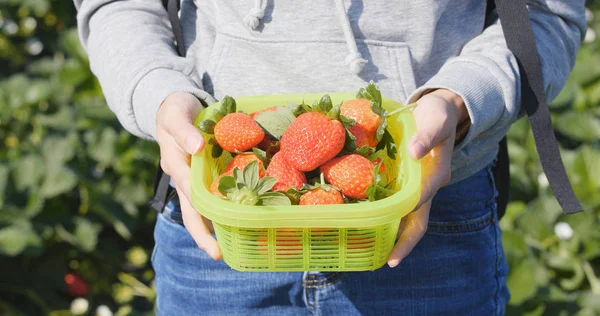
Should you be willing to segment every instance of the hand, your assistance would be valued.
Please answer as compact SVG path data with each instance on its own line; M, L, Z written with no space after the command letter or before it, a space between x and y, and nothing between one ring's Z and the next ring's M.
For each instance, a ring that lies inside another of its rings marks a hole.
M422 165L422 177L421 196L417 205L413 211L402 219L398 233L399 238L397 243L388 258L388 265L392 268L396 266L409 254L426 232L432 200L438 189L449 182L451 174L451 161L458 123L468 120L468 115L462 98L448 90L440 89L425 95L417 101L417 106L413 112L418 130L409 142L409 154L414 159L421 159Z
M199 130L193 125L193 121L197 114L203 107L197 98L191 94L183 92L175 92L168 96L157 111L157 124L156 137L160 147L161 161L161 167L166 174L170 175L179 197L184 225L199 247L214 259L219 261L221 254L217 242L210 233L212 224L201 216L192 206L190 195L190 167L191 155L203 150L205 142Z

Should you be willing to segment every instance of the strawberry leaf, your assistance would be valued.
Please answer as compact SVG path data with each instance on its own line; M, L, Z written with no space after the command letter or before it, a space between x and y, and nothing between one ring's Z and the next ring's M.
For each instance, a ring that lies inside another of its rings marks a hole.
M343 126L348 127L354 126L355 122L357 121L353 120L355 119L349 118L343 115L339 115L338 118L342 124Z
M294 107L293 108L293 113L295 117L298 117L300 115L311 111L311 107L308 105L303 101L299 104Z
M254 120L256 121L263 130L275 139L279 140L289 126L295 119L295 117L292 109L288 107L278 107L277 110L273 111L262 112L256 116Z
M218 144L214 138L210 138L208 143L212 145L211 154L211 156L214 158L218 158L222 155L223 151L223 148Z
M316 110L323 113L327 113L331 110L333 106L330 96L327 94L325 94L319 101L317 104L317 108Z
M356 149L355 153L364 157L369 157L369 156L374 154L375 153L375 149L376 148L365 145L361 147L357 149Z
M376 132L376 140L380 143L382 139L384 134L385 134L387 126L387 119L384 117L382 117L381 122Z
M396 158L396 153L398 152L397 147L393 138L389 132L389 131L385 130L383 136L381 140L376 147L376 151L379 151L385 149L387 150L387 154L390 158L395 160Z
M337 106L333 106L327 113L327 116L332 119L336 120L339 118L340 114L340 105L335 105Z
M200 130L208 134L213 134L214 132L214 128L216 125L216 123L214 121L210 120L205 120L200 122L198 127L199 127Z
M266 152L256 147L252 149L252 151L257 158L263 163L263 166L268 166L269 160Z
M236 112L236 104L235 99L234 99L230 96L226 96L222 99L221 103L221 107L220 111L225 115Z
M236 182L233 176L223 176L219 181L218 188L219 192L224 195L226 195L236 189Z
M258 181L258 184L256 190L257 194L262 195L272 189L273 187L277 182L277 178L271 177L264 177Z
M217 122L221 120L226 114L221 111L222 110L216 109L212 112L214 112L214 120Z
M289 198L284 194L280 192L266 192L260 196L260 205L268 206L277 205L291 205L291 202Z
M259 169L258 164L256 161L252 161L244 168L243 173L243 181L246 186L252 190L255 190L258 184L259 180Z
M374 106L378 108L381 108L382 102L382 98L381 93L379 89L373 82L374 81L370 81L366 88L360 88L356 96L358 97L356 98L362 98L370 100L372 102L371 104L372 108ZM375 113L380 114L378 113L374 110Z
M345 143L343 149L343 151L348 152L354 152L356 149L356 139L350 132L347 128L345 128L346 136Z
M293 206L294 205L298 205L301 197L304 193L304 192L306 192L301 189L299 190L295 188L291 187L292 188L288 188L285 192L283 192L290 200Z

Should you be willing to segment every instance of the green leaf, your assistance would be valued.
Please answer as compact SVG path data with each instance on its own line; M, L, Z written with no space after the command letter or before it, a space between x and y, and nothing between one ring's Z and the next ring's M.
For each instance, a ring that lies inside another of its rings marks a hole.
M7 183L8 183L9 169L7 166L3 165L0 164L0 210L4 204L5 199L4 195L5 195Z
M209 141L210 144L212 144L211 154L212 158L220 158L223 153L223 148L213 139L215 138L211 138Z
M560 280L559 284L563 289L568 291L572 291L580 287L585 277L585 275L582 268L580 264L577 260L571 260L571 262L573 269L574 274L571 278L565 279Z
M376 148L365 145L363 145L363 146L357 149L356 149L355 153L364 157L368 157L368 159L372 161L378 157L372 157L375 153L375 149ZM382 152L380 151L378 155L378 156L382 156L381 154Z
M317 108L316 109L317 111L323 113L327 113L331 110L333 106L330 96L327 94L325 94L319 101L317 104Z
M221 106L220 111L225 115L236 112L236 103L235 99L230 96L225 96L221 101Z
M45 172L43 160L37 155L32 154L16 161L13 166L12 171L14 181L15 185L17 191L23 191L29 188L37 187L38 184Z
M356 149L356 138L352 135L348 129L345 129L346 134L345 143L343 149L344 152L354 152Z
M243 177L245 185L252 190L255 190L258 184L259 180L259 175L258 164L256 161L252 161L244 168L243 173Z
M366 88L361 88L357 94L357 98L364 98L372 101L371 106L373 111L377 114L382 115L382 113L378 113L380 107L382 103L382 98L381 93L377 86L371 80Z
M14 226L10 226L0 229L0 253L7 256L15 256L21 253L26 247L28 243L28 230L23 229L22 227Z
M348 127L354 126L356 122L355 120L347 117L343 115L339 115L338 118L343 125L343 126Z
M267 111L259 113L254 119L261 127L263 130L277 140L281 139L281 137L285 132L290 125L296 118L293 113L292 109L288 107L277 107L277 110L273 111Z
M600 119L585 112L578 112L570 111L560 116L560 119L556 120L556 126L558 131L576 140L586 141L590 142L600 138Z
M387 119L384 117L383 116L381 123L378 127L377 131L376 132L376 139L378 142L382 141L384 135L387 130L386 131L387 125Z
M94 224L86 218L80 217L76 217L74 220L75 227L74 236L76 238L77 242L81 249L87 252L90 252L94 250L98 241L98 235L101 230L101 226L98 224Z
M273 187L277 182L277 178L273 177L263 177L263 178L259 180L256 190L258 195L261 195L272 189Z
M231 192L232 192L237 189L236 182L235 178L232 176L223 176L219 181L218 189L221 194L226 195Z
M264 151L256 147L255 146L252 150L252 151L257 158L263 163L263 166L267 166L269 161L268 160L267 153Z
M78 177L70 168L66 167L62 167L52 171L46 175L41 186L40 191L43 197L47 198L51 198L64 193L70 191L77 185L78 181Z
M331 119L338 120L340 116L340 105L335 105L337 106L334 106L327 112L327 116Z
M74 137L67 137L49 136L44 139L42 146L42 152L46 165L46 169L51 170L56 169L60 167L66 162L70 160L74 157L75 153L75 148Z
M49 127L57 128L62 129L66 129L72 127L75 119L73 111L71 107L63 106L58 109L56 113L46 115L44 114L37 114L33 119L40 124Z
M507 278L507 284L511 291L511 296L510 305L519 305L534 295L536 291L536 284L534 278L534 270L532 265L529 260L524 260L519 262L516 266L509 270L509 274Z
M204 132L208 134L214 134L214 129L216 125L216 124L214 121L210 120L204 120L199 123L199 129Z
M291 205L291 202L289 198L284 194L280 192L267 192L260 196L260 205L268 206L283 205Z
M62 85L67 86L77 86L83 82L91 76L87 65L83 64L79 61L72 59L70 59L63 65L59 71L58 75L59 81Z

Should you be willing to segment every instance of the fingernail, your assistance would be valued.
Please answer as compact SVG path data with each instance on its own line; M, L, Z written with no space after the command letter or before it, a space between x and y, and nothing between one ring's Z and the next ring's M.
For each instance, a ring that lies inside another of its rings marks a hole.
M391 260L387 262L389 263L388 264L390 268L394 268L399 264L399 260Z
M191 154L192 154L196 153L199 149L201 144L200 142L200 138L197 136L193 135L187 137L185 143L187 152Z
M416 140L413 145L414 152L416 156L416 158L420 158L425 154L426 150L424 143L420 140Z

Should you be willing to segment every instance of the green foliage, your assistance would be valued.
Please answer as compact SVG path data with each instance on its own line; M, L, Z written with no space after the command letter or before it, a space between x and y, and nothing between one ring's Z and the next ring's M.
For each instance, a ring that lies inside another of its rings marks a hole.
M68 295L64 277L68 271L77 272L89 285L90 310L103 303L114 311L142 313L152 313L154 296L152 285L153 275L148 258L153 245L152 233L155 214L147 207L158 154L157 146L134 137L123 130L106 104L100 87L90 71L87 57L80 44L75 27L75 10L71 1L36 0L32 1L0 1L0 281L0 314L47 314L68 311L73 298Z
M157 145L134 138L122 129L105 103L100 86L90 72L87 57L79 43L75 27L75 11L70 1L50 0L0 0L0 281L0 314L34 315L39 314L66 315L73 298L68 295L64 279L67 272L77 272L89 285L90 312L98 305L106 305L119 315L152 313L154 296L149 258L153 243L152 233L155 215L147 206L158 155ZM508 315L594 315L600 313L600 237L600 133L600 41L590 41L582 46L575 68L564 89L552 104L553 118L570 178L586 209L586 213L570 216L563 216L544 179L527 122L523 120L516 123L509 132L509 149L511 154L512 200L505 218L501 222L506 255L510 268L508 283L512 293ZM590 28L600 33L600 1L592 1L587 5L597 16L589 21Z

